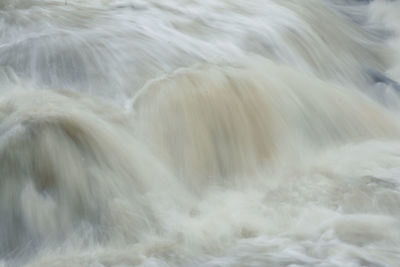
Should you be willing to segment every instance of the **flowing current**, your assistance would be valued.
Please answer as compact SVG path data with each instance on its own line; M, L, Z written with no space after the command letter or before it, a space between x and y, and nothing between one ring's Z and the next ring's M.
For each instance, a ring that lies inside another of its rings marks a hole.
M0 266L108 266L320 266L400 266L400 83L400 30L400 1L301 0L0 0Z

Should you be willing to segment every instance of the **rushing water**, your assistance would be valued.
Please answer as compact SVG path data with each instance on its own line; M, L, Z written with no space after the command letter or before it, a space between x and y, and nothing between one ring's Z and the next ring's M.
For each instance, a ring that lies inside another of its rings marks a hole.
M400 97L400 5L400 1L298 0L0 0L0 266L321 266L400 266Z

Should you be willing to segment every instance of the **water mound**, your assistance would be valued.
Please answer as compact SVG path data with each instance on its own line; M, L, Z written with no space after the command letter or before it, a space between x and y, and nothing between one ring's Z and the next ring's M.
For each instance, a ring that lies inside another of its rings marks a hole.
M86 237L93 240L108 238L113 201L117 203L119 198L129 199L129 207L135 215L129 223L133 224L138 223L136 230L131 229L126 238L135 238L146 226L147 216L152 216L144 201L144 194L155 190L168 180L168 172L161 167L157 170L157 162L129 133L129 121L124 121L124 115L101 102L69 93L59 93L48 91L34 91L27 93L21 93L2 99L0 120L1 138L0 158L1 170L1 206L0 211L3 215L0 222L1 234L0 249L4 255L11 252L18 253L28 242L37 248L67 239L67 237L87 226L94 232L94 236ZM153 164L152 170L148 170L142 165ZM147 186L151 183L151 191ZM161 179L157 183L154 179Z
M241 67L206 66L183 70L151 82L140 91L134 101L133 106L137 119L137 132L147 144L155 150L174 169L176 174L185 177L199 176L204 179L201 183L208 184L217 177L224 177L247 173L262 166L271 165L273 161L287 160L280 153L302 154L304 150L320 149L375 137L392 138L398 135L398 125L391 123L391 116L380 107L357 92L351 92L316 80L312 80L301 74L271 62L260 60Z

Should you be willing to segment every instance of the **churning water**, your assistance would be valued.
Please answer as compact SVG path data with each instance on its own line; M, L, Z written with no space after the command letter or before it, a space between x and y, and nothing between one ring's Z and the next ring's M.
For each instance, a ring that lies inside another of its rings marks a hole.
M0 266L325 266L400 266L400 84L400 1L299 0L0 0Z

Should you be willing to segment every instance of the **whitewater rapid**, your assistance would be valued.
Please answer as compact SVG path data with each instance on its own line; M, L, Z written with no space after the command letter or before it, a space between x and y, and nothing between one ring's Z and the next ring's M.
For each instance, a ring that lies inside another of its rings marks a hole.
M365 1L339 0L164 0L0 0L0 266L337 266L400 266L400 98L400 2L383 0Z

